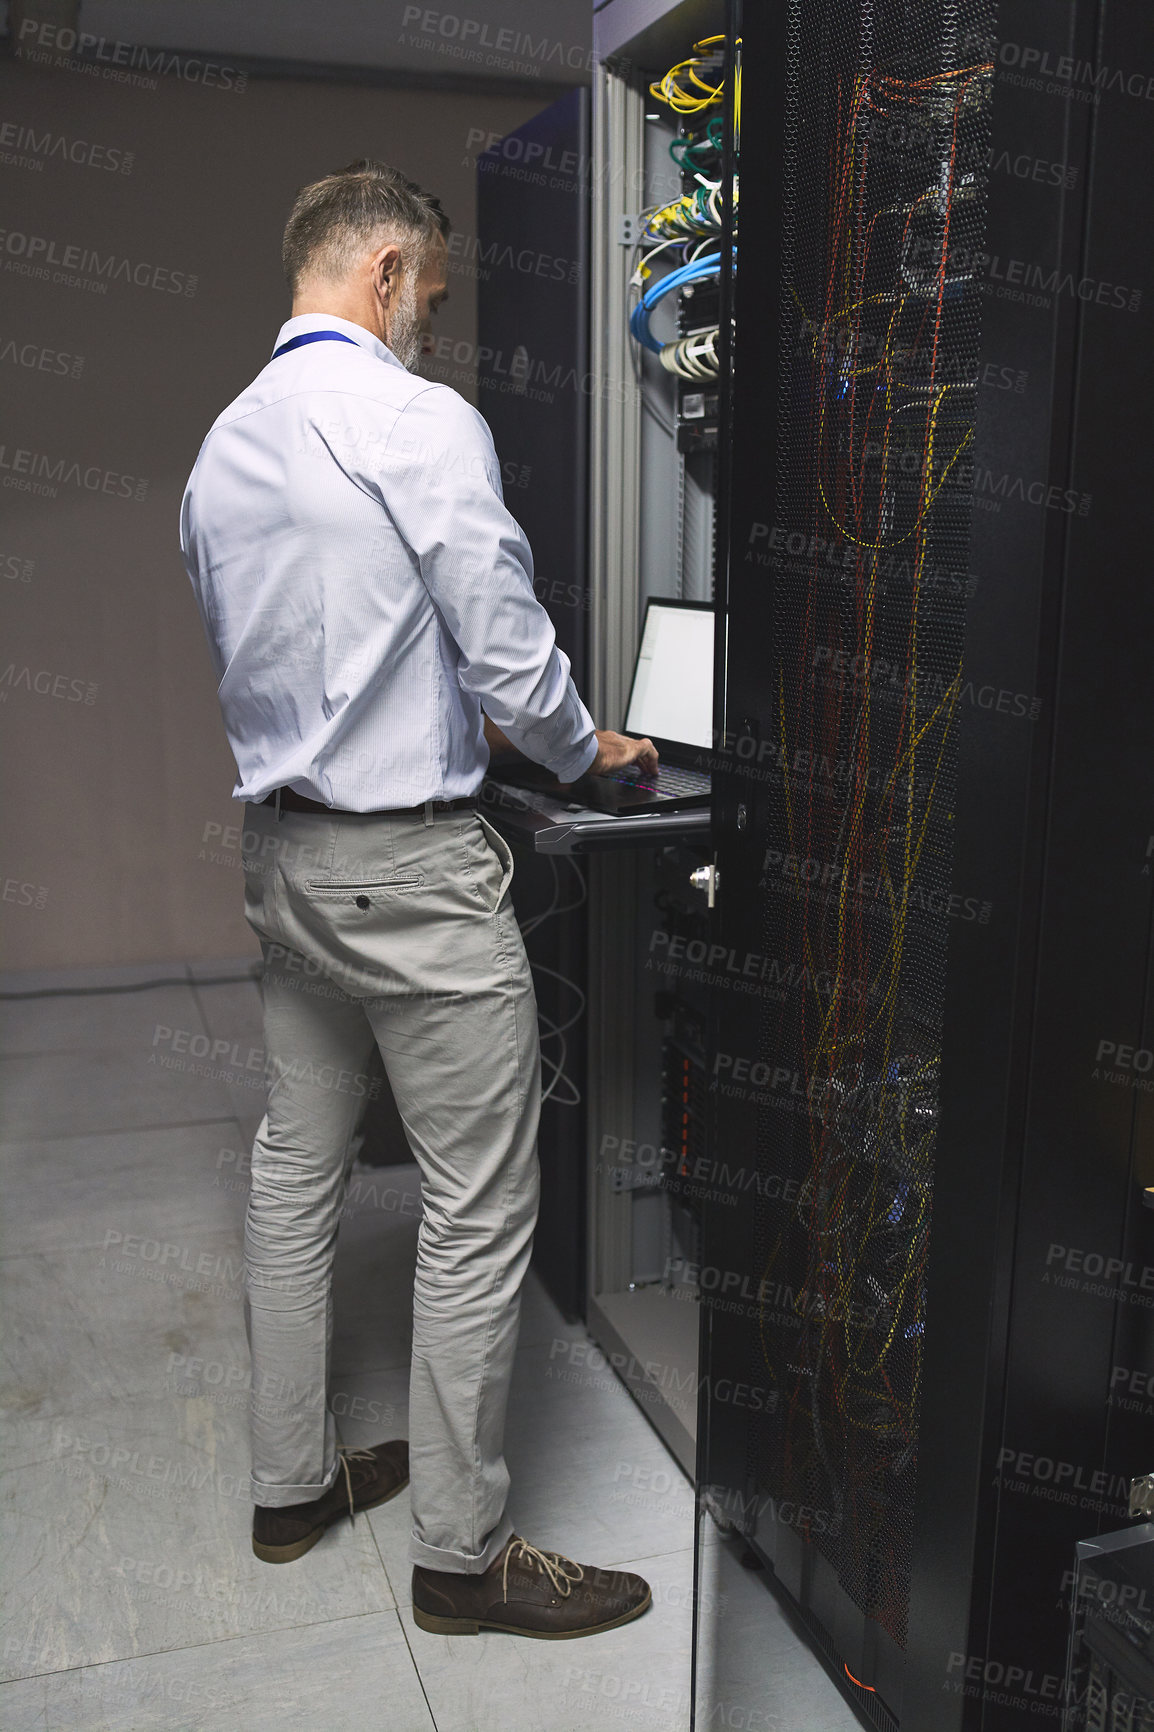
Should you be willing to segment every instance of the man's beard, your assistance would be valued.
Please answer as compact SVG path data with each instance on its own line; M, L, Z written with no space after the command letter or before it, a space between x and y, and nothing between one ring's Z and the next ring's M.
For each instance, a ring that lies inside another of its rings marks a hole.
M414 371L422 355L422 334L418 309L415 276L410 272L404 272L398 285L396 304L388 323L387 346L399 362L410 372Z

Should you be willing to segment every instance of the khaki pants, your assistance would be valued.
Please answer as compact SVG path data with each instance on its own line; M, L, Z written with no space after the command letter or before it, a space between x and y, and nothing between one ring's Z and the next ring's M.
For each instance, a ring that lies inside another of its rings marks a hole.
M514 864L506 841L474 810L387 817L297 813L249 804L245 818L245 913L262 944L265 1044L271 1079L268 1109L255 1138L245 1240L246 1318L252 1361L252 1492L255 1503L276 1508L319 1497L338 1474L335 1423L329 1407L332 1261L374 1045L379 1049L422 1181L410 1387L411 1561L427 1568L472 1573L485 1569L514 1531L505 1511L509 1477L502 1451L507 1399L540 1191L536 1142L540 1097L537 1013L530 971L508 892Z

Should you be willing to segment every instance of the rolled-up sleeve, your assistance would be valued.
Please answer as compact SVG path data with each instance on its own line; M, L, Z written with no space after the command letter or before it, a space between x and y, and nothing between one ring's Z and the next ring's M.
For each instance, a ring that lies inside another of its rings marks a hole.
M460 686L480 700L486 713L520 750L564 781L574 780L592 765L597 749L594 726L571 677L569 659L557 645L552 621L534 594L532 554L523 531L503 503L498 462L488 428L480 414L450 389L432 384L409 403L397 419L381 456L373 463L371 478L399 534L415 555L426 590L458 647Z

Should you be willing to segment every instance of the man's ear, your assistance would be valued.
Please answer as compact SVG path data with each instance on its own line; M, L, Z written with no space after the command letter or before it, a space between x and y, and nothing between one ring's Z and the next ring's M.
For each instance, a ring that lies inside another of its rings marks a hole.
M390 242L380 248L370 261L369 268L370 279L375 293L386 306L394 296L400 264L400 249L396 244Z

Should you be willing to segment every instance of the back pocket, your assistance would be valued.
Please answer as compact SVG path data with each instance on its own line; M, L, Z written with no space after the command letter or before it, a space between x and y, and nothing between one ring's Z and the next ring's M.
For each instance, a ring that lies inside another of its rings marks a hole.
M374 879L361 881L321 882L309 880L304 883L304 890L310 896L331 900L348 900L356 902L358 898L371 899L386 893L391 895L407 893L424 888L425 880L421 875L399 875L384 879Z

